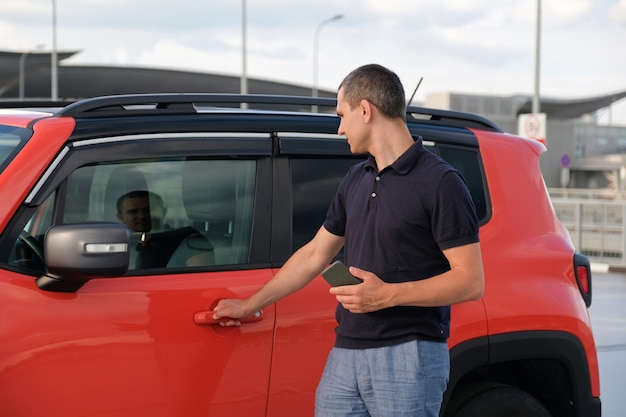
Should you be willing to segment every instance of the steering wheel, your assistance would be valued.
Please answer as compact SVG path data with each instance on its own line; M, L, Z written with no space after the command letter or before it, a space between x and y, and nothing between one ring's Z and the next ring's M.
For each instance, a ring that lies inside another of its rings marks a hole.
M18 240L24 243L43 264L45 263L45 258L42 246L41 245L38 240L31 235L25 231L22 231L19 236Z

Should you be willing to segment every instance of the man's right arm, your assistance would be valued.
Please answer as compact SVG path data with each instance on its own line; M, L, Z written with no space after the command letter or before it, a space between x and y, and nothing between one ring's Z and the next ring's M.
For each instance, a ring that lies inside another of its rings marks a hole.
M344 237L331 234L322 226L313 239L293 254L285 264L272 279L265 284L260 290L247 299L242 300L236 299L226 299L220 300L214 310L214 319L230 318L234 319L220 323L226 326L235 326L241 324L237 319L250 316L278 300L301 289L316 277L330 262L337 254L344 244Z

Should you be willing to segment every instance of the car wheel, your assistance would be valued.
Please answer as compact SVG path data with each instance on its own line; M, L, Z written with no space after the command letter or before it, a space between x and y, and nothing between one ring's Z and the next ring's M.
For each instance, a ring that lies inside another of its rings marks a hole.
M473 417L478 416L501 417L552 417L550 413L541 402L531 395L519 389L512 386L501 384L479 384L471 387L463 392L459 397L451 399L451 402L445 415L451 417Z

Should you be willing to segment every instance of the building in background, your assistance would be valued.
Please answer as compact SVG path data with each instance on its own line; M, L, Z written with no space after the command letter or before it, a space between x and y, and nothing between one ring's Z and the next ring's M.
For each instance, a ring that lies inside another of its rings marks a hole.
M626 126L607 126L598 124L596 115L610 106L626 97L626 90L618 93L595 97L573 100L541 99L541 111L547 115L546 138L547 151L541 158L541 169L548 187L553 188L561 188L604 189L618 191L626 191L625 165L626 157ZM446 92L442 93L427 94L424 104L425 106L480 114L496 123L506 132L518 134L518 118L520 114L527 114L531 112L532 96L515 95L507 96L472 95Z
M61 64L58 68L58 98L66 100L74 100L105 95L143 93L240 93L240 77L236 76L184 71L169 70L135 67L105 66L78 66ZM25 98L29 100L40 99L49 100L51 96L51 62L50 53L33 53L27 55L24 76ZM15 101L19 99L20 83L20 59L25 54L0 51L0 107L3 100ZM256 79L248 79L248 94L269 94L311 96L312 89L310 85L300 86ZM77 52L58 52L59 61L68 58ZM335 97L336 92L320 91L319 97Z

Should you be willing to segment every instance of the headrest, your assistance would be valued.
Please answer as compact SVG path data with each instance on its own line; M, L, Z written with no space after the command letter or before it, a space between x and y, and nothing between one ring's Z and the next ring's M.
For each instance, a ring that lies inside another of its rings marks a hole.
M238 179L240 175L236 161L192 161L186 161L183 170L182 186L183 202L188 217L194 221L211 222L224 222L232 220L235 215Z

